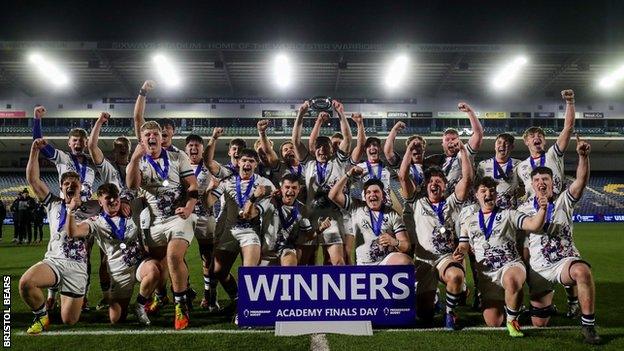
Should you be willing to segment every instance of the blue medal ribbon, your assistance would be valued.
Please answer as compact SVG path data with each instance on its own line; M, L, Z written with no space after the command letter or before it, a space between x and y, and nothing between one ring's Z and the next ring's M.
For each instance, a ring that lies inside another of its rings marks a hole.
M157 162L149 155L144 156L144 159L146 159L154 169L160 178L164 181L168 179L169 169L169 161L167 151L163 148L161 152L161 157L163 160L163 168L161 168L158 162Z
M296 201L295 203L289 217L287 218L284 217L283 212L282 206L279 207L278 212L280 220L281 227L285 230L289 230L288 229L296 220L299 214L299 210Z
M375 219L373 215L373 211L369 209L369 213L371 224L372 229L376 237L380 236L383 222L384 213L383 211L383 207L382 207L379 212L377 219Z
M444 170L443 170L446 176L449 174L452 168L453 164L457 158L456 154L455 156L452 157L448 163L448 164L445 168L444 166Z
M488 240L489 240L493 230L493 226L497 212L497 208L495 207L493 211L491 213L486 226L483 212L480 208L479 213L479 225L481 229L484 234L486 242Z
M540 162L539 166L542 167L545 165L545 155L543 152L540 156ZM534 169L537 167L534 161L532 156L529 156L529 158L532 169Z
M57 232L59 233L62 232L63 229L66 222L67 216L67 210L66 203L62 201L61 206L60 215L59 219L59 223L57 228Z
M194 172L196 179L201 172L203 168L202 164L198 164Z
M416 185L420 185L422 183L423 179L423 178L419 170L418 169L415 164L412 164L411 167L414 178Z
M70 154L71 157L73 162L74 167L79 174L81 183L84 182L86 176L87 166L87 161L86 157L83 157L84 161L83 159L82 166L78 160L77 156L73 154Z
M235 165L230 162L232 161L228 162L229 163L224 166L229 169L231 172L235 174L238 173L238 169Z
M323 164L317 161L316 162L317 181L319 185L320 185L324 184L326 179L324 178L326 177L327 165L329 164L325 163Z
M302 173L302 166L300 162L297 167L297 169L296 173L294 169L290 164L289 167L291 174L295 174L299 177L301 177Z
M368 174L370 178L375 179L381 179L383 165L380 161L378 164L377 174L375 176L371 163L367 160L366 159L366 163L368 170Z
M436 214L438 218L441 225L443 225L445 224L445 220L443 212L446 201L445 200L440 202L439 202L437 206L432 203L430 203L430 205L432 209Z
M253 175L250 179L247 187L244 194L242 193L241 186L241 177L237 173L236 178L236 193L237 197L236 198L239 208L243 208L245 204L245 202L249 199L254 183L255 179L255 175Z
M101 216L103 217L110 227L113 235L116 239L120 241L124 241L125 237L126 225L126 218L124 217L120 217L119 227L117 227L112 219L108 214L102 212Z
M554 211L554 203L553 203L549 201L548 203L546 216L546 220L544 225L543 228L544 231L547 231L552 220L553 215ZM534 199L533 204L536 211L539 211L539 205L537 201L537 197L534 197Z
M511 156L506 163L506 167L504 173L501 175L502 168L498 162L495 157L492 158L493 164L493 175L494 179L500 179L502 178L507 179L510 175L511 170L512 172L513 166Z

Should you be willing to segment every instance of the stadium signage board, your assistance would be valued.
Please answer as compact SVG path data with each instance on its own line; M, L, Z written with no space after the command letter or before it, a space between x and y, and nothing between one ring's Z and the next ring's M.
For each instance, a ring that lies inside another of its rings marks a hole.
M497 112L485 112L484 117L482 118L497 119L506 118L508 113L500 111L495 111Z
M414 118L432 118L433 116L433 112L411 112L411 117Z
M14 110L12 111L0 111L0 118L25 118L26 116L26 112L22 110Z
M604 118L604 113L602 112L583 112L583 118Z
M387 117L390 118L407 118L408 116L408 112L399 112L393 111L395 112L387 112Z
M438 111L437 114L438 118L458 118L467 119L468 117L466 113L465 112L457 111ZM475 116L480 116L480 112L475 112Z
M555 113L553 112L534 112L533 115L534 118L553 118L555 117Z
M531 113L529 112L510 112L510 117L513 118L529 118L531 117Z
M415 320L415 300L414 291L415 275L413 266L403 266L389 265L387 266L314 266L282 267L240 267L238 271L239 292L238 309L238 318L239 326L274 326L276 322L370 321L374 326L409 325Z

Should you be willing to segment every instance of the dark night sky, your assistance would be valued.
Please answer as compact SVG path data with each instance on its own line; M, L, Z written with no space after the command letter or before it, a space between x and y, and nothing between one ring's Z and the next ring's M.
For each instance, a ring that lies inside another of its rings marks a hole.
M259 1L247 2L243 1L201 2L168 1L161 4L157 1L140 1L108 2L84 1L79 2L47 1L43 2L11 0L4 3L0 16L0 40L175 40L230 41L363 42L482 43L529 44L586 44L603 45L624 43L624 1L478 1L352 1L316 2L291 0L279 2Z

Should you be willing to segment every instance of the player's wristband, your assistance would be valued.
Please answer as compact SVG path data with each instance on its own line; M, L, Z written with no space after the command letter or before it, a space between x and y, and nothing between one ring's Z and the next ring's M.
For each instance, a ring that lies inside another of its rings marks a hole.
M188 191L187 194L189 198L197 199L199 198L199 194L198 190L190 190L192 191Z
M147 93L147 90L143 89L140 89L139 94L141 96L145 97Z

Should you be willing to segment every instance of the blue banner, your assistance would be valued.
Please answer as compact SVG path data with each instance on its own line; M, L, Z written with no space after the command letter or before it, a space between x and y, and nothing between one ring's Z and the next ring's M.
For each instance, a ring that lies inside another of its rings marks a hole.
M582 222L580 223L587 222L624 222L624 214L604 214L586 215L576 214L572 216L574 222Z
M415 298L414 289L415 277L414 266L404 266L389 265L385 266L308 266L286 267L240 267L238 271L239 298L238 303L238 326L274 326L276 321L370 321L377 326L386 326L409 325L415 321Z

